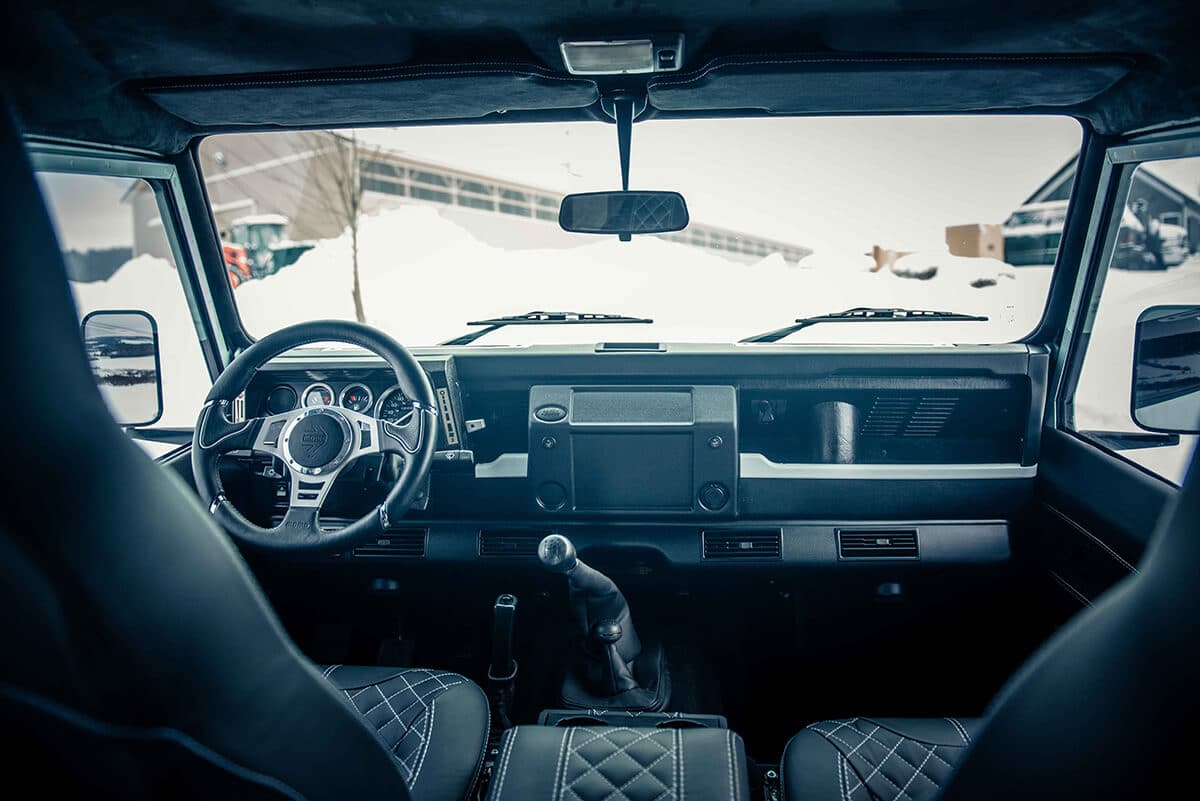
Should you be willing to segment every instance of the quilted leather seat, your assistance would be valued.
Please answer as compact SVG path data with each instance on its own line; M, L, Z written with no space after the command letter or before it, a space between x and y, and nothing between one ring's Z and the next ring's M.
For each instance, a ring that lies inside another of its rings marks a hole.
M817 801L823 799L846 801L925 801L936 797L948 781L981 725L979 720L950 718L927 719L855 718L815 722L791 739L784 753L781 773L785 798L789 801Z
M467 797L482 765L490 722L490 710L486 697L477 685L459 674L426 669L334 665L323 668L322 673L371 726L393 757L413 801L456 801Z
M729 730L719 729L527 726L509 729L503 738L488 801L528 801L532 799L558 799L584 801L749 801L745 751L741 738Z

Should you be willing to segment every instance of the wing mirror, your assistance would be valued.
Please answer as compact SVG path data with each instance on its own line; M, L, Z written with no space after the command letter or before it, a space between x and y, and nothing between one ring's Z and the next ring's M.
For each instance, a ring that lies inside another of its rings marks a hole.
M678 192L660 191L613 191L569 195L562 200L559 213L559 223L564 230L577 233L622 235L666 233L682 230L688 225L689 217L684 198Z
M162 390L157 326L153 317L144 311L116 311L102 310L91 312L82 319L81 328L85 350L97 384L115 421L123 427L147 426L157 422L162 414Z
M1150 431L1180 434L1200 434L1200 306L1163 305L1151 307L1142 313L1137 319L1134 348L1133 388L1131 395L1132 417L1139 426Z

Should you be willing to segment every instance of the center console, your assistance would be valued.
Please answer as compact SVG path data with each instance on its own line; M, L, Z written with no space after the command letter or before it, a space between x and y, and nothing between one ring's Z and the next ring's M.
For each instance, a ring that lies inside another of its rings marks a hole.
M664 516L709 518L733 515L737 505L738 446L736 390L731 386L591 386L541 385L530 389L528 473L535 511L565 519L575 514L610 516Z

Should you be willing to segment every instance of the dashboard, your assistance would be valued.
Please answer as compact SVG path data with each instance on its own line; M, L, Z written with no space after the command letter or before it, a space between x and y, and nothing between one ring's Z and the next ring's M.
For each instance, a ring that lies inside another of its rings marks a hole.
M413 351L435 387L440 423L438 450L428 486L397 530L395 553L382 543L368 556L407 555L404 537L419 539L422 557L467 560L532 555L537 540L552 529L588 542L644 547L683 565L837 562L853 559L853 541L913 542L901 557L927 562L1007 558L1007 524L1031 498L1036 471L1049 358L1044 350L1024 345L939 347L673 346L625 351L618 347L443 348ZM246 414L278 413L298 406L336 405L395 421L412 410L387 366L373 354L308 348L280 356L261 370L245 393ZM222 482L238 509L262 526L278 522L288 498L288 471L268 457L244 453L222 464ZM395 456L366 456L340 476L322 511L322 524L331 527L359 517L382 498L396 474ZM825 531L819 550L791 541L800 531Z

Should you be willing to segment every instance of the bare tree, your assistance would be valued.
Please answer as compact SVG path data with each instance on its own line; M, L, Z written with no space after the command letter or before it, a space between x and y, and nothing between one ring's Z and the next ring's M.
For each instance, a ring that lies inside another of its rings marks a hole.
M366 322L362 297L359 266L359 228L362 212L363 191L361 175L362 160L374 151L360 143L355 132L345 134L321 132L309 135L310 147L316 154L311 160L310 182L315 192L315 200L321 211L335 221L342 230L349 230L351 242L352 294L356 318L360 322Z

